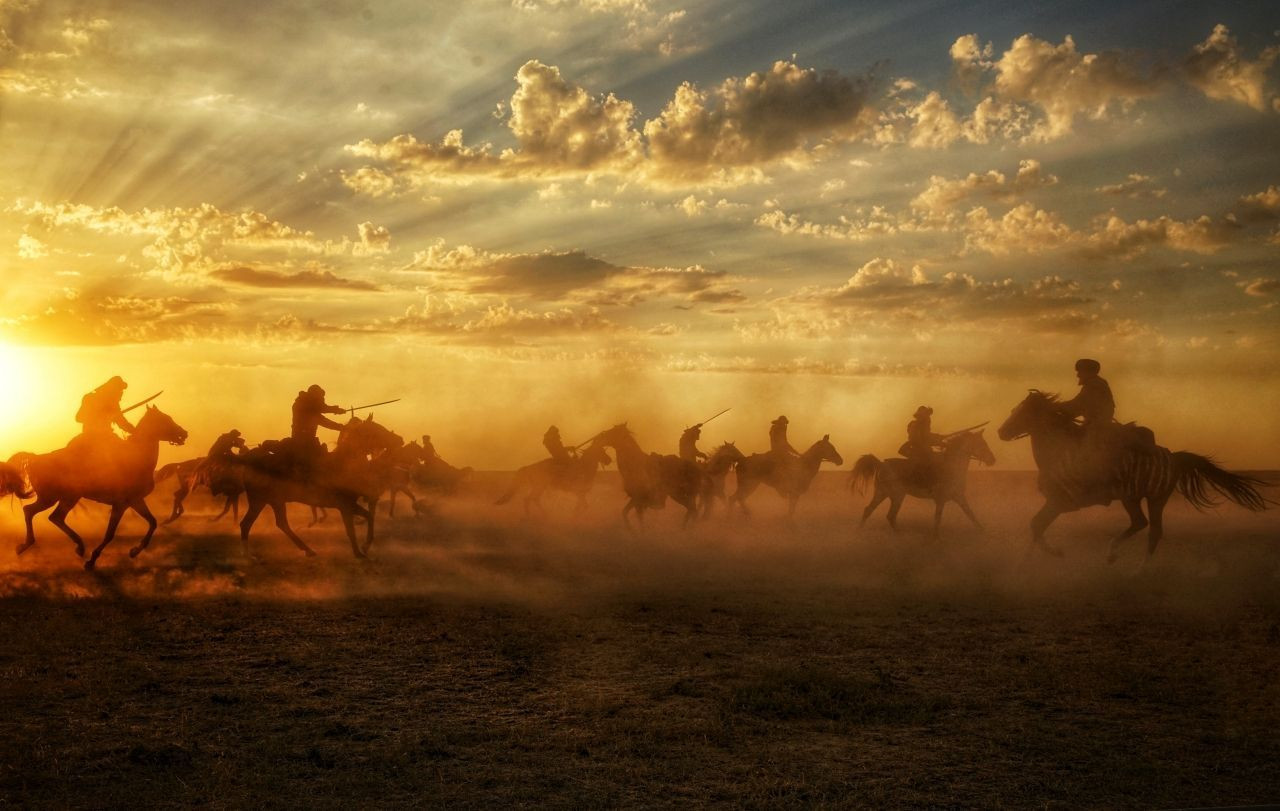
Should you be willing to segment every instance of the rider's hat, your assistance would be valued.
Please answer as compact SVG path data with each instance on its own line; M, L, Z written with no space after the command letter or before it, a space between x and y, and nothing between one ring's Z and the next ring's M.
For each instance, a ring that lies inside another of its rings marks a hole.
M241 436L241 432L237 429L233 429L228 432L228 435L233 437L237 437L237 438Z
M97 388L96 391L117 390L122 391L127 388L127 384L120 376L114 376Z
M1075 370L1092 374L1097 374L1100 370L1100 363L1096 360L1087 358L1083 358L1076 361L1075 366Z
M772 420L772 424L788 424L789 422L788 418L784 414L773 421Z
M933 412L932 408L927 406L921 405L915 412L913 416L917 418L925 416L931 416Z
M317 384L313 384L306 389L306 393L315 396L324 397L326 393L324 389Z

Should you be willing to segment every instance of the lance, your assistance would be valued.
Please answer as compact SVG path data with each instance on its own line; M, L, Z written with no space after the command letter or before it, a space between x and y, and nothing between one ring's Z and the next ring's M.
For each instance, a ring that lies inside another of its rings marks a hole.
M163 392L163 389L155 394L128 407L121 410L122 414L133 410L146 404L160 396Z
M350 414L354 415L354 411L361 410L391 403L398 402L402 397L389 400L355 407L352 407L347 410Z
M574 451L578 450L596 440L600 435L603 431L589 438L585 441L576 445L571 446Z
M696 424L699 427L703 426L722 415L731 409L731 407L725 409L709 418L701 422Z
M989 420L968 428L946 434L943 438L949 438L973 431L979 428L981 428L989 424Z

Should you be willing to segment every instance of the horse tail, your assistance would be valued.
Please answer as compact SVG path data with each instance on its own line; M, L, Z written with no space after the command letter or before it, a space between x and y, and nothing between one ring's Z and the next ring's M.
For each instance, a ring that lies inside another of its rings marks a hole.
M867 454L860 457L855 463L852 469L848 484L850 491L861 494L865 488L866 483L872 481L878 473L883 464L877 457L871 454Z
M31 498L33 494L31 487L29 468L31 460L35 458L34 454L27 452L19 452L11 457L7 463L0 464L0 497L7 495L14 495L21 499Z
M1275 503L1264 497L1257 488L1271 484L1262 479L1234 474L1219 467L1206 457L1185 451L1172 452L1176 489L1198 510L1216 506L1221 502L1213 496L1214 492L1251 511L1260 511Z

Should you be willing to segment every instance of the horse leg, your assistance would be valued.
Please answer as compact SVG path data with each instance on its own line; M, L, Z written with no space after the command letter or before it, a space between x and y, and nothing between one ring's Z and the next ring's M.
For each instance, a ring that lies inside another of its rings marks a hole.
M35 537L33 527L33 520L35 516L55 505L58 500L41 495L37 495L37 500L23 507L26 526L26 540L16 547L16 554L21 555L35 543ZM83 558L83 541L77 544L78 554Z
M250 553L248 541L250 530L258 517L266 505L265 501L257 500L251 495L248 500L248 505L244 516L240 523L240 532L243 552L246 558L252 559L253 557Z
M114 537L119 523L128 505L124 503L113 503L104 538L98 547L94 549L89 559L85 561L84 566L85 570L92 570L95 566L97 560L102 552Z
M1044 540L1044 534L1048 526L1063 512L1050 502L1046 502L1038 512L1031 518L1030 526L1032 533L1032 543L1049 554L1058 557L1064 556L1062 550L1048 545Z
M899 494L890 498L890 507L887 516L887 520L892 529L897 532L898 528L896 523L896 519L904 499L903 495Z
M151 512L144 499L140 497L128 505L148 523L148 529L139 543L129 551L130 558L136 558L139 554L147 549L157 527L157 520Z
M365 542L362 548L362 552L366 554L371 547L374 537L374 530L376 507L379 498L375 497L369 499L369 504L367 509L366 528L366 537ZM359 513L359 508L354 512Z
M864 526L867 520L875 510L888 496L883 490L877 487L873 494L873 496L863 511L861 517L860 526Z
M629 499L623 508L622 513L623 522L628 531L634 531L634 528L631 523L629 517L629 512L636 509L634 499Z
M394 511L397 493L397 490L394 486L390 488L389 496L388 517L390 518L394 518Z
M315 556L315 552L294 532L289 524L287 516L287 507L284 502L270 503L276 526L308 557Z
M317 524L322 522L326 518L325 512L322 508L318 508L314 506L310 507L312 518L311 522L308 526L308 528L313 527Z
M955 499L957 503L965 514L980 531L985 531L985 528L973 512L964 494Z
M1150 518L1150 527L1148 539L1148 561L1152 557L1157 546L1163 535L1163 510L1168 500L1168 496L1153 498L1148 497L1148 510Z
M83 559L85 555L85 547L82 539L66 522L66 517L78 502L79 498L60 502L49 517L50 522L62 530L75 544L77 555Z
M355 529L355 516L357 512L363 509L353 500L352 505L339 508L342 521L350 542L353 554L358 559L363 559L367 557L360 547L356 540Z
M179 483L179 487L173 492L173 502L171 514L165 521L166 524L173 522L185 512L184 507L184 500L191 490L186 479L180 478Z
M1148 522L1142 510L1140 498L1122 500L1122 504L1129 516L1131 522L1128 528L1113 538L1108 558L1108 563L1113 563L1117 560L1119 550L1123 542L1147 526Z
M749 516L751 514L746 505L745 500L757 487L758 483L752 480L740 481L734 494L733 499L739 506L744 516Z
M232 504L238 504L238 496L227 496L224 501L224 505L220 513L209 521L215 523L224 517L232 508Z
M946 502L946 500L938 497L935 501L935 520L932 534L932 538L936 540L940 535L940 528L942 517Z

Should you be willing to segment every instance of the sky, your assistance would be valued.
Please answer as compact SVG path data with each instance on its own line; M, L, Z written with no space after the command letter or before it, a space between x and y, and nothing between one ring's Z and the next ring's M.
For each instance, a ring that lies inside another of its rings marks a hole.
M479 468L511 468L539 458L541 432L554 423L570 442L627 420L644 448L672 453L682 428L731 407L704 431L705 447L732 439L747 451L766 448L768 421L786 413L797 448L827 433L844 456L893 454L917 405L930 404L940 431L1003 418L1031 387L1074 394L1076 357L1097 357L1117 397L1119 418L1148 424L1167 447L1210 453L1230 467L1280 468L1280 66L1280 10L1274 3L706 2L655 0L472 0L468 2L72 2L0 0L0 455L57 448L75 433L79 397L117 373L129 382L126 404L164 390L155 402L191 432L196 453L233 426L254 442L287 434L291 399L313 382L344 407L400 397L373 416L409 438L428 433L445 459ZM992 440L1001 467L1030 468L1029 447Z

